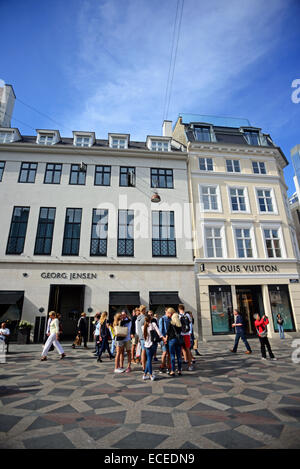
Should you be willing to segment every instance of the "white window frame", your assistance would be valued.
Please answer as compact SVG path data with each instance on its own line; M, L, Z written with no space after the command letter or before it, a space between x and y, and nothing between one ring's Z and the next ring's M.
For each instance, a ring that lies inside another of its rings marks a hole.
M246 186L232 185L234 186L227 186L228 197L230 209L231 213L234 214L238 213L239 214L250 214L251 212L250 204L249 200L248 187ZM244 191L244 196L245 200L246 210L233 210L232 206L230 190L232 189L236 189L238 190L243 189Z
M165 141L161 140L151 139L151 151L167 152L170 151L170 141ZM160 148L161 145L161 150Z
M115 149L128 149L129 141L129 135L127 134L108 134L109 146L110 148ZM117 141L117 143L114 143L114 141Z
M202 222L202 234L204 253L204 257L208 259L228 259L227 244L226 237L225 224L224 222L208 221L204 221L206 222ZM215 228L220 229L221 240L222 252L222 257L208 257L208 253L206 239L206 228Z
M41 145L52 145L56 143L55 140L55 135L50 133L39 133L37 139L37 143ZM45 142L41 142L41 138L44 138L45 136ZM51 142L48 141L48 138L51 138Z
M213 184L208 184L210 183L206 184L199 184L198 189L199 187L199 194L200 210L201 212L210 213L221 213L223 212L222 205L220 189L219 185ZM216 189L216 193L217 203L218 208L216 209L206 209L204 208L203 199L203 188L207 188L208 187L212 187Z
M264 215L278 215L277 203L276 201L275 192L273 188L271 187L257 187L256 185L255 190L256 196L257 210L259 214ZM259 201L258 191L260 190L264 190L263 191L267 190L270 191L271 199L272 201L273 211L261 211Z
M87 148L92 146L95 142L95 133L93 132L89 132L73 131L73 145L76 147ZM88 139L88 144L85 144L87 143L82 140L84 139ZM78 140L79 138L83 141L79 144Z
M214 158L212 157L198 157L198 160L199 170L203 172L207 172L209 173L214 172L215 168ZM212 169L213 170L207 169L207 161L208 159L212 160ZM201 169L200 166L200 160L204 160L205 162L205 169Z
M228 159L226 158L225 162L226 168L226 172L230 174L238 173L239 174L241 173L241 169L240 160L236 159ZM227 166L227 162L231 162L233 171L229 171ZM240 171L236 171L234 166L234 162L238 162L239 170Z
M268 259L282 259L287 257L283 234L282 227L280 223L262 223L260 226L261 230L261 234L263 242L265 257ZM268 252L266 244L266 240L264 230L277 230L281 253L281 257L270 257L268 256Z
M266 161L261 161L263 160L258 161L256 160L252 160L251 162L252 166L252 170L253 174L257 175L261 175L264 176L268 174L267 168ZM259 172L258 173L254 172L253 163L257 163L258 165ZM261 172L260 163L264 163L265 173L263 173Z
M238 259L255 259L258 257L257 254L257 247L255 235L254 225L251 223L232 223L232 232L234 241L235 251L235 257ZM251 257L239 257L238 253L238 249L236 233L235 230L238 229L249 229L250 231L251 245L253 256Z

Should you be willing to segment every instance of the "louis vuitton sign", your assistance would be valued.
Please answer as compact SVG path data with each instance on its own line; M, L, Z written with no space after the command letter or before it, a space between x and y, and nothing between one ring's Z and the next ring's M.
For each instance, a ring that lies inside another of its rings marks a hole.
M278 266L276 265L262 264L230 264L226 265L224 264L222 265L218 265L217 264L216 269L218 273L251 273L255 274L260 273L278 273L279 271Z

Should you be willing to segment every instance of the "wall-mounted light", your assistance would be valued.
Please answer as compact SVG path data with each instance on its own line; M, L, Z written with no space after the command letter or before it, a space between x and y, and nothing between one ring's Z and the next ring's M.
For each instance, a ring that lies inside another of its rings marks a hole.
M27 273L23 273L23 277L27 278L28 276L28 274Z
M91 307L89 307L87 311L90 313L94 312L93 311L93 308Z
M110 274L109 276L110 278L114 278L115 277L114 274Z
M40 307L39 310L40 313L42 313L46 310L42 307Z

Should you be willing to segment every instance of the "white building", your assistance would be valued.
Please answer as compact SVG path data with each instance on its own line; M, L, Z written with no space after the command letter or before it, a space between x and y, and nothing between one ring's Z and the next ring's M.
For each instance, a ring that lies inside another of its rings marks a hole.
M0 319L26 320L35 325L34 332L36 342L41 337L48 311L52 309L61 312L66 337L74 335L78 315L84 310L92 318L97 311L108 310L111 315L122 306L130 310L141 303L161 314L166 306L184 303L187 309L196 314L196 299L190 214L188 201L187 158L184 146L167 137L148 136L146 142L133 142L128 134L109 134L106 140L97 139L93 132L73 132L73 138L62 138L57 130L37 130L36 136L22 136L17 129L1 128L0 133L0 218ZM150 202L154 192L158 192L161 202Z

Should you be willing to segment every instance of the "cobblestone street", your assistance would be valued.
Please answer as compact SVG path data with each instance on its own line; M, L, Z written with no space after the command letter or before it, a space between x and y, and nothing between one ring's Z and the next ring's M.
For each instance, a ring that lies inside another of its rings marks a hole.
M184 370L183 377L170 378L167 374L157 374L157 382L142 381L141 367L134 364L132 373L113 374L113 363L105 356L102 363L97 363L93 355L93 343L88 350L80 349L72 350L69 343L64 344L67 357L61 361L56 351L50 353L47 362L39 362L41 345L11 345L6 364L1 364L0 413L0 448L58 448L150 449L239 448L300 448L300 365L292 362L292 339L270 341L278 361L261 360L258 340L254 339L250 342L254 354L247 356L241 343L237 355L230 354L231 342L200 343L199 349L201 356L196 358L195 370L190 372ZM153 368L159 368L156 362Z

